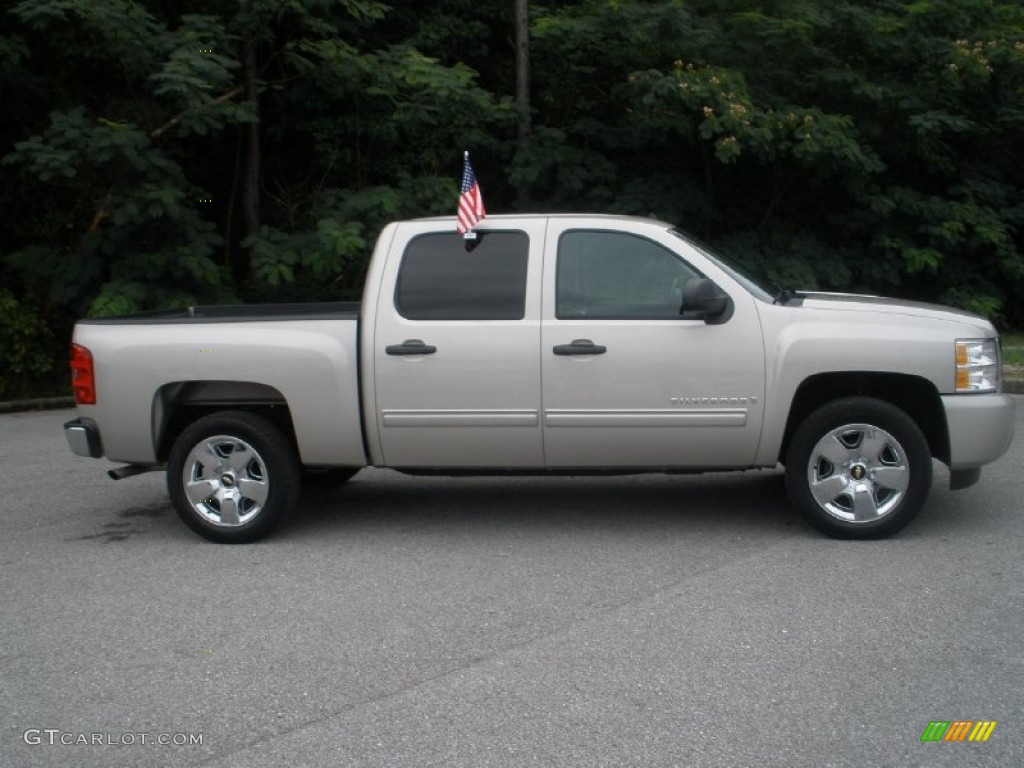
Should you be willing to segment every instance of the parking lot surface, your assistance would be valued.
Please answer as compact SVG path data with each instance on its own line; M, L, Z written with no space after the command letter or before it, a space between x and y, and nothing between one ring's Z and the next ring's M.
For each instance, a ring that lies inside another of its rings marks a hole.
M930 502L917 521L894 539L872 542L833 542L809 529L787 505L780 472L610 478L426 479L367 469L342 489L306 491L300 508L271 538L248 547L209 544L184 528L171 509L160 473L114 482L104 475L110 463L71 456L60 430L70 411L0 415L0 711L1 766L467 766L1024 766L1024 477L1024 398L1017 398L1017 442L973 489L952 493L938 464ZM987 742L921 742L930 721L997 721Z

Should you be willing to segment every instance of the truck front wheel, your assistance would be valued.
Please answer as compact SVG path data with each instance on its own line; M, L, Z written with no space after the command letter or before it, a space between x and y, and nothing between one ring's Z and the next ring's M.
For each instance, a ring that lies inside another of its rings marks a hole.
M185 524L207 539L223 543L242 543L254 541L269 533L296 503L301 485L300 468L291 444L275 425L259 415L242 411L224 411L201 418L184 430L172 446L167 467L168 490L176 511Z
M813 411L795 431L786 455L786 481L790 498L796 508L812 526L832 537L852 539L879 538L893 534L909 523L919 512L930 489L932 473L931 456L927 441L916 423L904 412L890 403L870 397L849 397L830 402Z

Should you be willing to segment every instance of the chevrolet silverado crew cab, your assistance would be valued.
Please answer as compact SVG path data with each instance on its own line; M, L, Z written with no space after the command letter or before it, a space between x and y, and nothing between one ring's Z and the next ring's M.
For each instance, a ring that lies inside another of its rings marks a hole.
M588 474L728 470L784 466L791 501L809 523L829 535L850 538L882 537L903 528L922 508L932 483L933 457L947 465L952 489L976 483L982 466L1004 455L1013 436L1013 399L1001 391L1000 346L989 321L955 309L870 296L783 292L775 295L677 229L652 220L600 215L518 215L489 217L470 240L456 234L453 217L394 222L382 231L372 257L361 304L214 306L79 321L74 332L71 366L78 417L64 426L73 452L129 464L110 473L114 478L165 467L170 497L182 521L204 537L221 542L248 542L268 533L297 502L302 482L343 481L365 466L388 467L411 474Z

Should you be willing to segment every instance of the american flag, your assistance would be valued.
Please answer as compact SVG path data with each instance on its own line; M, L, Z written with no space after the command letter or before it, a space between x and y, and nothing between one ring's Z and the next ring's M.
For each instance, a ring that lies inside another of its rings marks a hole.
M464 162L457 213L457 234L465 234L474 228L486 215L485 209L480 188L473 171L467 150L464 154Z

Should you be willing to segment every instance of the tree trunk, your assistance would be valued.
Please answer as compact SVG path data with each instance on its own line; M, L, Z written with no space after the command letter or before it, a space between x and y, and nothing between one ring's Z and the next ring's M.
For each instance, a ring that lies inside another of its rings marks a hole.
M246 125L245 129L247 138L245 165L241 194L246 237L258 233L260 226L260 200L261 152L259 116L258 59L255 41L245 45L244 56L244 71L246 98L253 103L257 121Z
M516 56L516 100L519 110L518 135L519 153L525 155L529 150L529 142L531 133L530 84L530 57L528 0L515 0ZM525 207L529 199L529 185L522 181L517 187L517 200L521 208Z

